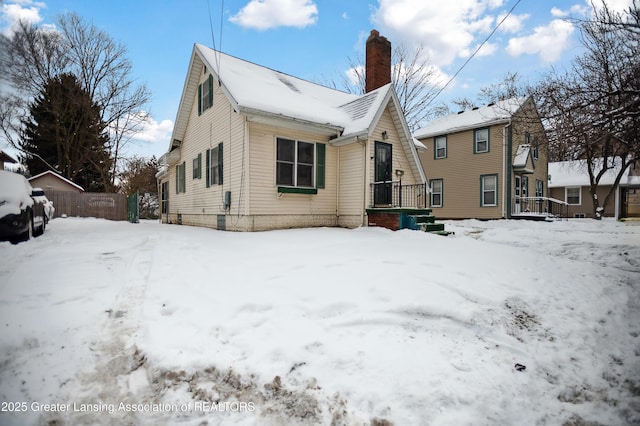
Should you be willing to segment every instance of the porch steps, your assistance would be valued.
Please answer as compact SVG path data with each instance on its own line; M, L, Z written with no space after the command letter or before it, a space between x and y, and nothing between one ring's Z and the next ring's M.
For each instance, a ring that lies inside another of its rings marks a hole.
M439 235L446 236L453 234L453 232L445 230L445 225L442 223L436 223L436 217L429 212L429 214L416 214L410 215L415 221L416 226L414 229Z

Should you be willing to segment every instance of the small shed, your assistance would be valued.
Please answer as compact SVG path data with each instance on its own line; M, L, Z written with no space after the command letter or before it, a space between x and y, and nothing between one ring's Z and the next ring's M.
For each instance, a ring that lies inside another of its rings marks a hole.
M53 190L55 191L74 192L79 193L84 192L84 189L70 180L52 171L46 171L30 178L29 181L32 187L37 187L49 191Z

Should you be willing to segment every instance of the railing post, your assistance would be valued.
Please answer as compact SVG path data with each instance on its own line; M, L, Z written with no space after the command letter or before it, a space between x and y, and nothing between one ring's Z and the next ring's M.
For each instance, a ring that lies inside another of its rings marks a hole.
M398 197L399 202L399 206L401 209L402 205L402 181L400 177L399 182L399 199Z

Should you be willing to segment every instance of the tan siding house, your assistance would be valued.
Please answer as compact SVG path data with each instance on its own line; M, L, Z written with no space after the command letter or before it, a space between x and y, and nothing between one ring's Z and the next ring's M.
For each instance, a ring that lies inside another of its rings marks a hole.
M293 227L334 226L354 227L367 225L368 209L373 207L376 182L390 191L383 201L385 207L394 207L392 198L395 190L391 176L401 176L405 190L419 185L424 193L427 186L414 142L409 132L392 84L386 84L360 96L337 91L254 64L196 44L193 51L169 149L161 158L161 169L157 176L162 196L162 221L237 231L255 231ZM405 207L416 201L404 198ZM382 169L386 174L383 180L379 175Z
M568 218L594 218L595 214L590 191L590 181L588 173L586 160L576 160L572 161L556 162L549 164L549 190L552 197L567 202ZM619 158L614 158L610 167L601 177L596 192L600 205L604 208L604 216L619 219L640 218L640 168L633 164L623 172L619 183L614 188L616 177L621 169L621 162ZM601 159L600 164L596 165L597 169L601 168ZM612 194L607 198L608 193Z
M40 188L44 190L51 190L67 192L84 192L84 189L80 186L58 174L52 171L46 171L30 178L29 177L29 182L33 188Z
M420 153L421 164L427 173L431 189L430 205L437 218L463 219L468 218L489 219L529 217L542 219L551 213L548 202L546 136L532 99L515 98L441 118L415 132L415 137L428 148Z

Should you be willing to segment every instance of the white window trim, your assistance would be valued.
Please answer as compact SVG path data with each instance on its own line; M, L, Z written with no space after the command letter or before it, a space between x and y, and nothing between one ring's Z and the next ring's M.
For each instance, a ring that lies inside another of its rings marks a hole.
M566 202L570 205L581 205L582 203L582 188L579 186L567 186L569 187L565 187L565 202ZM578 203L569 203L569 198L568 193L569 189L578 189Z
M288 187L295 188L312 189L316 187L317 157L316 153L317 151L316 142L307 140L302 140L290 137L280 136L276 136L274 140L274 185L278 187ZM277 174L278 156L277 158L278 139L294 140L295 141L293 170L294 172L293 178L294 182L293 185L278 184L277 180L278 178ZM307 143L313 145L313 160L311 176L312 180L312 186L298 186L298 179L297 169L298 163L298 151L297 147L299 142Z
M434 138L434 151L435 159L440 159L447 158L447 137L445 136L439 136ZM438 154L438 150L443 148L442 147L438 148L438 141L443 141L444 145L443 147L444 149L444 155L440 156Z
M485 153L489 152L490 148L489 143L490 137L490 133L489 128L481 128L479 129L475 129L474 132L474 153ZM486 130L487 136L485 140L480 140L482 141L486 141L486 149L482 151L478 150L478 141L477 136L480 131L483 131Z
M431 192L431 207L443 207L443 179L433 179L430 186ZM440 203L438 204L434 204L433 201L433 195L436 194L440 195ZM433 188L433 183L435 182L439 182L440 184L440 191L438 192L434 191Z
M481 207L497 207L498 203L498 180L496 175L483 175L481 178ZM486 178L491 178L495 181L495 186L493 190L494 196L494 200L495 200L493 204L489 204L485 203L485 189L484 187Z

